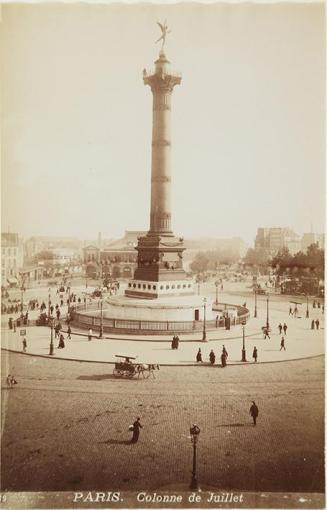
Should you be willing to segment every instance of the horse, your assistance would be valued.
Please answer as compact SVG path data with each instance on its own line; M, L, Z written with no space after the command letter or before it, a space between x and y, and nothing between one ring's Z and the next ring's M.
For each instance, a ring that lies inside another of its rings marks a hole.
M155 377L154 372L155 370L159 370L160 368L159 364L138 364L136 368L138 375L139 378L142 373L143 378L147 378L150 377L151 374L154 379ZM145 373L148 372L148 374Z

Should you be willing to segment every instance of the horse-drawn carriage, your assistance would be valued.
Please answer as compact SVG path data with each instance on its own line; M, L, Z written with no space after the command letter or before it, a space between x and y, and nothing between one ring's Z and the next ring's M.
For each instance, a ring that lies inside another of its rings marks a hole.
M136 357L123 355L115 355L118 360L115 364L113 375L117 377L121 377L132 378L137 375L138 377L143 376L143 378L148 378L151 374L154 379L155 377L153 371L160 368L158 364L150 364L134 363L130 360L136 360Z

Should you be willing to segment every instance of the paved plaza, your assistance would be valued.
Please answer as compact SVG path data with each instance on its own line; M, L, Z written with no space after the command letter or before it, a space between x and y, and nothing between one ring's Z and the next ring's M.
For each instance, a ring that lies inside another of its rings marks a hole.
M223 329L207 332L207 342L202 342L202 333L180 335L179 350L171 350L171 336L135 335L123 335L105 334L102 339L98 339L98 332L94 330L94 336L91 342L87 339L87 330L72 328L72 338L68 339L65 333L65 349L57 349L58 339L54 339L55 345L54 358L60 358L113 363L117 354L135 356L138 363L158 363L162 365L187 365L194 364L197 351L201 348L204 365L208 363L210 349L216 353L216 364L220 365L220 356L224 344L228 352L228 364L239 364L241 359L242 339L242 326L236 326L227 331ZM270 339L264 339L261 328L266 324L267 312L267 300L265 296L258 296L257 318L253 318L254 298L247 284L227 282L224 292L219 297L223 303L240 304L246 302L250 312L250 319L245 328L245 344L248 362L253 363L252 353L255 345L258 351L258 363L267 362L275 362L313 357L324 353L324 315L321 308L314 308L309 303L309 319L305 318L306 301L302 298L296 300L303 301L303 305L298 305L299 313L297 318L289 316L290 298L271 294L269 302L269 321L271 329ZM45 356L49 355L50 329L46 327L26 327L27 354ZM14 332L7 327L6 315L2 320L3 327L2 336L2 348L22 352L22 339L19 328ZM280 350L281 336L278 329L278 323L289 325L285 337L285 350ZM201 290L209 295L215 291L213 285L209 283ZM319 318L319 330L311 328L311 321ZM82 296L84 287L79 287L73 291ZM30 312L30 318L36 317L38 312ZM61 307L61 313L65 317L66 307ZM63 321L63 330L68 330Z
M253 493L261 491L264 499L268 494L287 493L291 506L309 508L317 506L314 494L324 492L324 316L321 309L309 307L310 318L305 320L306 303L299 305L299 318L288 317L289 298L271 295L269 307L269 319L272 330L271 339L264 340L261 329L266 320L266 297L258 297L258 319L253 318L254 296L246 285L228 283L220 297L222 302L241 304L246 301L252 317L246 327L246 344L248 363L240 364L242 341L242 327L210 332L206 343L199 337L180 336L179 350L171 350L169 338L115 337L87 340L86 331L74 331L71 340L65 340L66 349L58 349L56 339L54 356L49 356L50 329L41 327L27 327L27 354L22 353L22 336L7 329L8 316L2 316L2 425L3 429L2 478L3 491L123 490L169 491L188 490L191 475L192 449L189 434L189 426L195 422L201 430L198 448L198 474L202 490L241 491L248 495L248 504L254 506ZM113 376L114 354L135 354L139 362L155 362L161 365L154 378L121 379ZM207 364L209 351L213 348L218 358L224 344L229 353L228 365L225 369ZM131 446L128 427L139 415L143 426L138 444ZM279 323L287 322L286 351L280 351ZM259 405L258 427L253 427L249 411L252 399ZM13 373L19 384L7 390L5 376ZM195 364L195 355L200 346L205 363ZM320 317L320 330L311 330L311 320ZM251 356L254 344L258 349L258 363L254 364ZM208 294L215 291L210 283L202 291ZM46 303L47 289L43 289L44 297ZM294 502L292 493L299 493Z

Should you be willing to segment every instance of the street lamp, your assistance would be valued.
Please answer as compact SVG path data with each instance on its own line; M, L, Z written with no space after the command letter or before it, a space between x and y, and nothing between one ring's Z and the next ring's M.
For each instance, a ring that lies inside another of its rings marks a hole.
M24 283L22 283L21 292L21 313L23 313L23 298L25 289L24 287Z
M198 483L196 473L196 448L198 437L200 432L200 428L195 424L193 424L193 425L190 429L191 441L193 445L193 463L192 476L191 480L190 489L195 490L199 489L198 488Z
M203 319L203 335L202 340L205 341L206 341L206 304L207 300L204 296L203 301L204 314Z
M257 289L255 289L255 301L254 314L254 318L257 318Z
M219 281L215 281L216 293L216 297L215 304L218 305L218 291Z
M49 321L51 330L50 344L49 351L49 355L54 355L54 351L53 336L53 318L51 317L49 317Z
M269 331L269 294L267 297L267 310L266 325L267 330Z
M48 316L50 319L50 314L51 298L51 288L49 288L48 291Z
M309 318L309 302L308 293L306 297L307 299L307 305L306 314L306 318Z
M246 322L244 322L242 323L243 333L243 338L242 355L242 362L247 362L246 356L245 343L245 328Z
M101 297L100 302L100 308L101 306L100 313L100 325L99 334L99 338L103 338L103 300Z

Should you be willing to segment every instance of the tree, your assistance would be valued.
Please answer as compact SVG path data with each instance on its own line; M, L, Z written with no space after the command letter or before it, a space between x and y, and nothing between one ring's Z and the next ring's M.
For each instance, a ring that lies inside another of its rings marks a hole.
M204 252L198 252L190 265L190 269L194 272L197 273L203 273L207 271L209 262L209 258L207 256Z
M244 264L252 266L266 266L270 265L270 256L269 251L263 248L249 248L243 260Z

